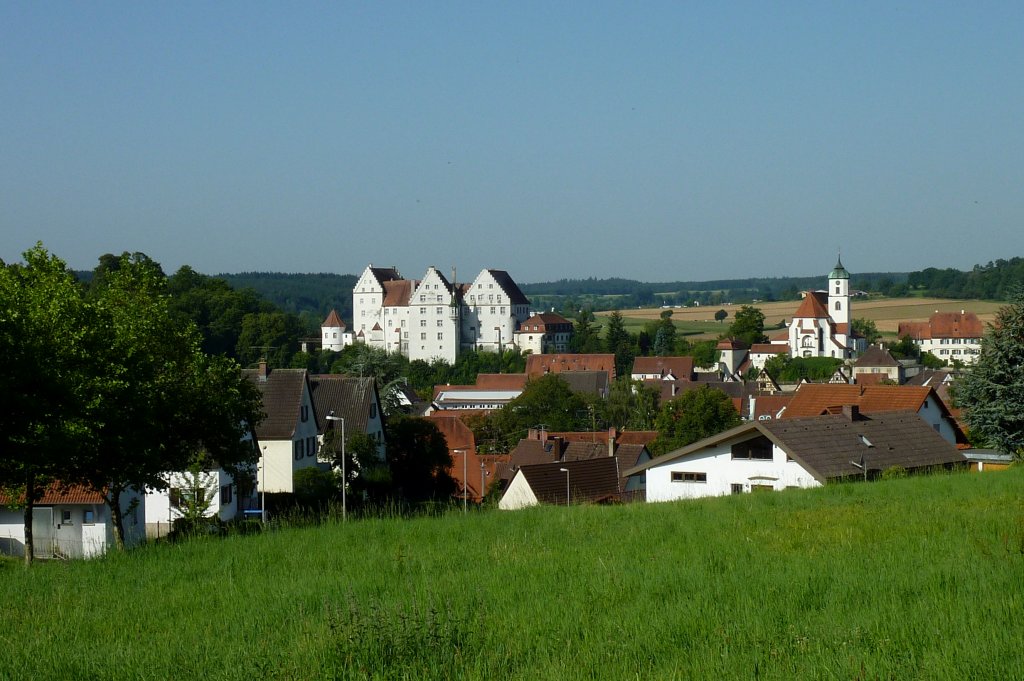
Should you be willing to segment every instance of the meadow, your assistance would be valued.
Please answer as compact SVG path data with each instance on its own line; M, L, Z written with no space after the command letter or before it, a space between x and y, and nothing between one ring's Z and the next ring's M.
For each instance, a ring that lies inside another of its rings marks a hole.
M851 302L852 317L872 320L883 335L895 336L900 321L926 321L933 312L958 312L962 310L976 313L983 322L991 322L999 308L1005 306L1004 302L969 300L957 300L917 297L899 298L854 298ZM721 307L711 306L672 308L672 318L679 332L690 335L694 338L716 338L728 328L739 305L726 305ZM782 301L778 302L761 302L753 304L765 314L765 327L773 327L783 321L790 321L801 301ZM647 321L659 319L663 309L646 308L621 311L627 330L634 333L640 330ZM714 313L722 308L730 315L720 324L714 321ZM604 324L609 312L594 313L599 323Z
M0 564L4 608L0 612L0 678L179 679L337 679L795 679L1004 679L1024 676L1024 496L1024 468L999 473L942 475L666 504L535 508L519 512L482 511L431 518L363 520L146 548L89 562L50 563L26 571L16 563Z

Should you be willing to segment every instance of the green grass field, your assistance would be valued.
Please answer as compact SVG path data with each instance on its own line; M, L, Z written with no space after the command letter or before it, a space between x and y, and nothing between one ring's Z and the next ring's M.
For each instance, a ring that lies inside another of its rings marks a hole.
M435 518L369 520L144 549L95 561L41 565L28 571L13 562L0 565L4 607L0 612L0 678L177 679L329 678L606 679L1004 679L1024 676L1024 469L1000 473L947 475L677 503L607 507L548 507L510 513L491 511Z

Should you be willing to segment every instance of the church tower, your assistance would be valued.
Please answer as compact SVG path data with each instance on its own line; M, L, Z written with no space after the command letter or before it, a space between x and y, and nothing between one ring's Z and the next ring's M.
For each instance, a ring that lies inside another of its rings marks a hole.
M850 308L849 274L842 265L841 260L837 258L837 263L829 275L828 280L828 311L831 318L837 325L850 323ZM849 333L847 326L844 333Z

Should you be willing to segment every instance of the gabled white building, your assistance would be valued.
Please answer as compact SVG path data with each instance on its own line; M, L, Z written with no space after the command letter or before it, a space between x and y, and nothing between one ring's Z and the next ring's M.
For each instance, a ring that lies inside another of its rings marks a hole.
M828 357L840 359L854 358L866 348L866 342L854 333L851 327L849 274L838 259L837 264L828 277L828 290L807 292L802 303L794 315L789 327L789 345L791 357Z
M337 352L354 343L354 334L341 319L336 310L332 309L328 316L321 325L321 348L325 350Z
M422 280L404 280L395 268L375 268L371 265L364 270L353 289L353 329L355 341L424 361L440 359L453 363L462 349L472 348L498 350L514 347L516 330L529 316L529 302L506 271L485 268L469 285L461 285L449 280L433 266L428 268Z

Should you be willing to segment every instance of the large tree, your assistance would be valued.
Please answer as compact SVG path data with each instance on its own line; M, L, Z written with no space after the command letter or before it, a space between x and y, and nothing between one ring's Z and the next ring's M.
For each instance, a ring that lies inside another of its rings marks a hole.
M194 325L171 311L166 293L166 278L149 263L124 255L118 267L108 272L104 286L94 290L94 320L87 362L91 372L88 384L90 406L88 434L79 447L82 454L71 474L75 479L104 492L114 526L116 546L124 546L123 493L166 488L165 473L185 470L202 454L230 472L245 486L246 475L259 456L251 442L242 440L249 427L259 421L259 395L254 385L242 378L238 365L228 358L207 356L200 350L200 337Z
M743 305L735 314L733 323L729 326L728 335L733 338L741 340L749 345L766 342L767 338L764 333L765 316L759 308L747 305Z
M444 436L430 419L404 416L388 419L387 428L387 456L393 493L401 500L414 503L435 499L449 499L456 491L457 485L448 472L452 462Z
M595 325L595 317L589 308L581 308L576 317L574 331L570 345L572 351L579 353L590 353L599 352L601 348L600 325Z
M605 350L615 356L616 375L620 377L629 375L635 355L634 340L625 328L624 319L620 311L616 310L609 316L604 339Z
M656 428L660 434L652 444L652 450L656 455L660 455L718 433L740 424L740 417L728 395L719 389L705 386L685 392L664 404L656 420Z
M1013 454L1018 459L1024 457L1024 289L1017 289L1011 296L1009 305L1000 309L982 342L977 361L965 376L957 383L955 392L958 404L965 409L964 414L972 439L983 441L1002 452Z
M35 554L32 527L33 506L46 485L71 482L62 475L70 466L83 430L83 418L88 398L83 390L84 340L88 327L88 309L79 286L63 261L50 254L39 244L24 254L24 264L0 265L0 381L0 486L14 499L24 498L25 562L30 565Z

